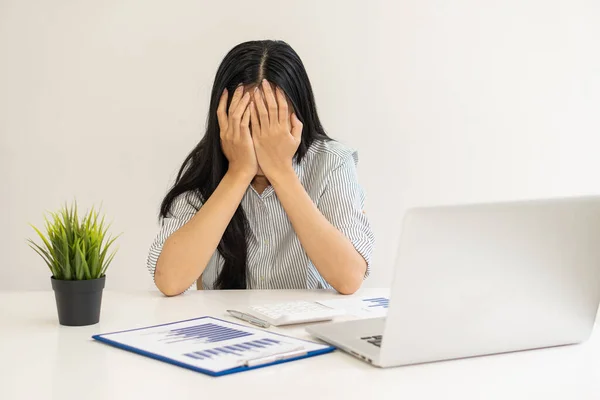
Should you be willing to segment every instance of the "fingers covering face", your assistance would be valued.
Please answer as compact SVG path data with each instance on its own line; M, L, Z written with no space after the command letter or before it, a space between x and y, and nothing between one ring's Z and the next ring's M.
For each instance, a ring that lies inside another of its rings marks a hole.
M250 120L252 131L252 136L259 136L261 128L258 115L258 110L257 112L255 101L252 101L249 106L250 112Z
M230 115L235 111L244 93L244 89L243 85L240 84L236 89L234 92L231 102L229 106L228 113Z
M235 135L239 132L239 128L242 123L242 119L244 114L248 107L247 107L250 99L250 95L246 92L236 106L235 110L230 115L230 123L233 124L233 131Z
M280 124L289 126L288 104L283 92L278 86L276 89L276 95L278 110L278 118Z
M226 88L222 94L220 98L217 110L217 116L220 129L223 134L226 129L228 125L227 123L227 119L226 106L228 98L228 92Z
M227 125L233 124L234 131L241 125L252 127L252 133L259 135L261 130L267 129L271 126L278 125L287 127L287 129L292 130L294 124L289 113L290 112L287 99L282 89L278 87L273 88L267 80L263 80L261 85L257 86L252 93L248 92L244 93L244 89L243 85L239 85L231 97L229 108L226 113L229 94L225 89L219 101L217 112L219 124L222 129L226 129ZM243 120L245 116L248 120Z
M249 135L250 134L249 127L251 104L246 107L241 120L241 133L245 135Z
M270 83L265 79L262 83L262 88L264 96L267 106L269 116L269 120L272 125L278 122L278 105L275 96L271 87Z
M270 126L269 119L269 114L265 105L262 92L257 88L254 92L254 102L256 106L256 110L258 114L258 118L262 129L266 129Z

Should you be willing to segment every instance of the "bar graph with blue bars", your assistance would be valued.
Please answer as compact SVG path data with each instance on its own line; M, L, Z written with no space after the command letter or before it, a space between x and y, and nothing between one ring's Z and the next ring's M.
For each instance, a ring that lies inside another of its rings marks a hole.
M238 357L250 352L260 352L267 349L271 346L279 345L282 342L268 338L263 339L243 342L238 344L216 347L210 349L206 349L202 351L198 351L184 354L186 356L198 360L213 359L217 359L220 357L233 355Z
M167 343L173 343L185 341L195 341L205 343L214 343L253 335L252 333L211 323L205 323L203 324L170 330L166 336Z
M372 298L362 299L363 302L367 304L365 305L370 308L383 308L387 309L389 305L389 300L388 298L380 297L375 297L377 298Z

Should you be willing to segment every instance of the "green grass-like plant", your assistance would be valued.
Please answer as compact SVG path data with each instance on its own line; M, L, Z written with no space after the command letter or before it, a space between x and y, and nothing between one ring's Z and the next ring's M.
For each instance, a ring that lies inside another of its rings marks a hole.
M63 280L84 280L97 279L105 276L106 271L115 256L117 249L109 253L110 248L118 237L106 236L111 224L106 224L104 216L100 217L99 213L93 208L79 219L76 203L70 206L66 205L56 212L52 212L44 216L46 234L42 233L39 229L31 225L42 241L42 245L38 245L33 240L28 239L29 246L41 256L50 269L54 279Z

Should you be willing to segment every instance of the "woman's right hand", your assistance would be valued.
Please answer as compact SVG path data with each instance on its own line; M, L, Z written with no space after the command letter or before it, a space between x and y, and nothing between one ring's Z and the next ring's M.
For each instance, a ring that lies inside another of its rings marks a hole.
M250 101L250 97L249 93L243 94L244 90L241 84L234 93L228 110L226 111L228 96L228 91L225 89L220 99L217 111L218 123L219 123L221 144L224 153L229 162L229 167L228 172L235 174L239 174L249 179L253 178L258 173L258 164L249 126L250 110L248 106Z

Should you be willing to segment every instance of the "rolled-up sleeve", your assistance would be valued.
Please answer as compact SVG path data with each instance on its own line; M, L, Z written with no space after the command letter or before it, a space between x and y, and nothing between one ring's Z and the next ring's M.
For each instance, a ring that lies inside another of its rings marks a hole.
M169 214L164 218L161 219L161 226L159 231L150 247L147 262L147 267L153 279L155 274L156 264L162 250L164 244L169 237L184 225L196 214L202 203L198 195L191 192L186 192L175 198L171 206Z
M359 183L357 174L358 154L355 151L342 159L341 163L334 168L327 179L327 183L318 203L318 208L327 219L333 225L347 237L361 256L365 259L367 266L365 278L369 275L371 267L371 260L375 239L364 209L365 205L365 193Z

